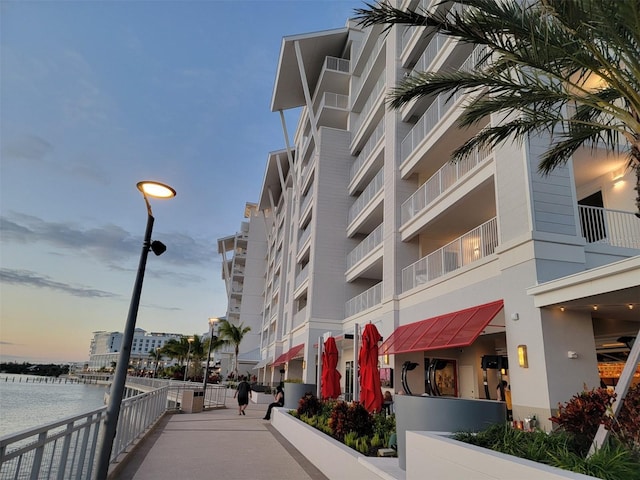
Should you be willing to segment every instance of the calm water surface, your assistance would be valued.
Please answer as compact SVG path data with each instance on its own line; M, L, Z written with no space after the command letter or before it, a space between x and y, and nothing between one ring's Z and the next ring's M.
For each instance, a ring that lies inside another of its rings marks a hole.
M40 377L24 375L0 374L0 436L18 432L33 427L38 427L71 416L84 413L95 409L104 406L104 396L107 391L107 387L103 385L96 385L64 383L64 379L59 382L51 377ZM49 383L38 383L44 378L48 378Z

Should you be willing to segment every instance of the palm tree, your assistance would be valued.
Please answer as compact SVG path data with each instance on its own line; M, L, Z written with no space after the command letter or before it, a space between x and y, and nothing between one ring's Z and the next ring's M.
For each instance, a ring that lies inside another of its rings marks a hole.
M551 137L550 148L540 157L539 170L545 174L566 163L578 149L584 146L592 148L599 143L614 152L624 152L628 157L628 167L636 172L636 216L640 217L640 1L632 0L533 0L529 2L484 0L455 1L464 6L447 12L405 11L393 7L386 0L375 4L365 3L368 8L355 10L355 19L361 26L386 25L384 32L396 24L426 27L425 35L435 32L484 47L478 68L472 71L417 72L402 80L390 93L390 106L397 108L416 99L441 93L465 92L482 94L465 106L459 122L462 128L478 124L492 114L503 114L506 118L501 123L483 128L453 152L453 161L463 159L479 148L492 148L507 140L525 141L529 135L548 133Z
M153 363L154 363L154 373L153 377L155 378L157 375L159 364L163 357L162 350L159 346L158 348L155 348L148 351L148 355Z
M402 11L384 0L355 11L355 19L362 26L385 25L384 33L394 25L423 26L427 35L437 32L483 48L479 63L473 71L415 72L400 82L391 92L390 105L396 109L416 99L442 93L452 96L459 92L475 94L475 98L464 106L459 122L461 128L477 125L491 114L500 114L505 120L481 129L453 152L453 161L463 159L478 149L495 147L507 140L523 141L532 135L548 134L551 139L549 149L542 155L538 168L544 175L567 163L578 149L585 146L594 149L600 144L613 153L623 151L628 157L628 168L636 172L636 216L640 217L640 0L542 0L520 1L464 0L449 11ZM627 378L640 360L640 344L631 351L622 375ZM619 412L631 380L617 384L617 399L612 408L614 417ZM590 453L606 440L607 432L601 425Z
M219 329L220 340L221 345L232 345L234 348L235 359L234 366L234 373L236 380L238 377L238 363L239 347L243 339L244 335L250 331L251 327L244 327L243 324L237 325L232 324L226 320L222 320Z

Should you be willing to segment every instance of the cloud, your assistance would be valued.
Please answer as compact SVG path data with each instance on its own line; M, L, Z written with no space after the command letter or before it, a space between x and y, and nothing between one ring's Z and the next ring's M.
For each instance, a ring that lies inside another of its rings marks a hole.
M72 223L48 222L37 217L13 212L10 216L0 216L0 227L3 242L27 243L41 243L68 250L73 250L74 253L80 252L98 259L111 268L118 269L114 262L138 257L142 243L140 237L133 235L117 225L108 225L92 228L84 229ZM199 240L181 233L154 235L154 239L159 239L169 247L163 257L165 262L183 267L198 266L211 266L216 250L214 245L210 242ZM188 282L200 280L185 273L181 280ZM162 275L157 271L155 275Z
M25 135L12 140L3 145L1 150L3 158L23 160L40 163L44 161L45 157L53 151L53 146L45 140L35 135Z
M74 296L88 298L112 298L120 296L113 293L81 286L75 286L51 280L49 277L40 275L34 272L25 270L18 270L2 268L0 271L0 282L16 285L40 288L45 288L66 293Z

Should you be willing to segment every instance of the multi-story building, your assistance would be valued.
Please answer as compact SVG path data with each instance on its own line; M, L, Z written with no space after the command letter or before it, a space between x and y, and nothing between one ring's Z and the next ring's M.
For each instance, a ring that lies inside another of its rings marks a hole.
M162 347L165 343L171 339L179 340L183 335L171 333L158 333L154 332L148 333L144 330L140 328L135 328L130 357L130 364L139 371L153 369L155 361L150 357L150 353ZM116 332L96 331L90 345L88 371L97 371L103 369L112 369L113 365L117 363L123 339L123 332ZM166 366L175 363L167 359Z
M218 239L218 252L222 257L222 277L224 281L228 298L226 320L233 324L252 328L242 339L238 358L238 374L250 376L254 374L253 368L260 359L260 330L262 322L262 309L265 273L265 248L266 242L263 218L258 214L256 204L247 203L245 207L245 218L250 220L241 223L241 229L233 235ZM220 362L220 372L226 376L235 369L234 347L228 346L214 352L214 358Z
M523 143L507 143L490 151L479 151L466 161L452 164L451 151L481 127L501 121L493 115L476 127L461 131L456 125L463 104L473 99L464 93L423 98L395 111L387 105L387 93L406 75L416 70L473 69L478 55L473 46L417 28L395 26L385 33L380 26L364 29L349 20L344 28L283 37L271 107L281 114L285 138L289 138L283 110L302 109L292 144L270 154L257 208L250 221L265 227L255 265L261 265L263 303L255 302L247 314L261 319L259 378L267 383L297 376L307 383L316 383L317 345L325 333L337 337L343 391L349 396L357 354L350 339L362 324L374 323L382 335L380 366L396 372L390 388L401 392L398 377L405 361L419 364L406 375L411 392L496 399L496 387L503 378L511 384L514 417L534 414L545 423L557 406L585 388L615 383L640 324L640 220L634 216L634 174L625 170L626 159L589 146L578 151L571 162L544 177L536 168L548 138L531 138ZM450 8L433 0L420 2L422 8ZM404 1L397 5L417 8L418 1Z

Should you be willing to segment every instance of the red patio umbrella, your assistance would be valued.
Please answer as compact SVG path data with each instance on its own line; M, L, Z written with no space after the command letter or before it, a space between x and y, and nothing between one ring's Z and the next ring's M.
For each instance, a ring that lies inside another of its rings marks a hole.
M360 401L367 410L372 413L381 411L383 402L378 365L378 343L382 338L374 324L369 323L365 327L362 333L362 340L358 360L360 375Z
M337 370L338 358L338 351L334 337L328 337L324 344L324 351L322 355L322 391L321 391L323 399L336 399L341 393L340 383L341 375Z

